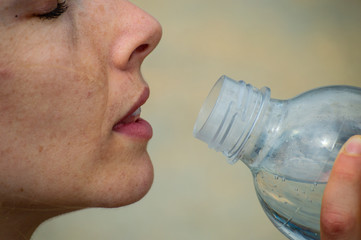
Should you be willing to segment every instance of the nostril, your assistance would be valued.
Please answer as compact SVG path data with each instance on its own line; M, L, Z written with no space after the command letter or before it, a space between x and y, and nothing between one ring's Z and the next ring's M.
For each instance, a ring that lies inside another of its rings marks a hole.
M148 49L149 45L150 44L143 44L139 46L134 50L129 58L129 62L130 61L132 57L136 54L142 53L146 51Z
M149 46L149 44L143 44L141 45L135 49L135 52L142 52L146 50Z

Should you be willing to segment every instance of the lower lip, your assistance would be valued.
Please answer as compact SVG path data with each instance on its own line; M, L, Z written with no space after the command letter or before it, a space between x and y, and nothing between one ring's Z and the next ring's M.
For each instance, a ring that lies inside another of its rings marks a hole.
M135 122L128 123L124 124L125 123L120 123L118 124L113 127L113 131L132 137L137 138L148 140L152 138L153 132L151 125L146 121L140 118Z

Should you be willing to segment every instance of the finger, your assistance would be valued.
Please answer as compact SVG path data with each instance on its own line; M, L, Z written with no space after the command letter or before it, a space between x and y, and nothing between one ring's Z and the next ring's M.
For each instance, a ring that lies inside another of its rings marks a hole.
M361 136L354 136L348 140L341 150L335 162L327 185L324 192L321 210L321 240L344 240L361 239L361 216L361 148Z

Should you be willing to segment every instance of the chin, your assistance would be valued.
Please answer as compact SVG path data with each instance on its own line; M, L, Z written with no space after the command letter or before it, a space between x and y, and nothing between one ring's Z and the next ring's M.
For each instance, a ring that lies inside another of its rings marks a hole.
M151 172L149 169L149 172L144 175L139 179L136 180L137 184L135 185L131 185L135 187L132 187L128 192L130 193L127 195L121 195L119 201L116 201L109 206L110 208L117 207L125 206L136 202L142 199L150 190L153 182L154 176L153 167Z
M115 177L108 179L105 184L98 185L99 192L95 192L93 196L96 199L98 199L97 203L93 203L94 207L115 208L125 206L136 202L142 199L149 191L152 185L154 177L154 171L153 166L147 153L147 155L143 159L135 164L126 172L121 174L117 173Z

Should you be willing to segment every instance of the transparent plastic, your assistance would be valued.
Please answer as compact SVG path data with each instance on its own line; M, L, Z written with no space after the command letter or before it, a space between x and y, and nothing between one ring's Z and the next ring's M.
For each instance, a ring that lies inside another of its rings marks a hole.
M290 239L320 239L320 212L322 195L335 159L344 142L353 135L361 133L361 88L346 86L330 86L316 89L309 91L289 100L270 99L270 90L266 88L258 89L241 81L237 82L223 75L217 82L210 93L201 109L194 127L194 136L207 143L209 147L222 152L232 164L241 159L250 169L254 177L254 183L258 198L266 214L277 228Z

